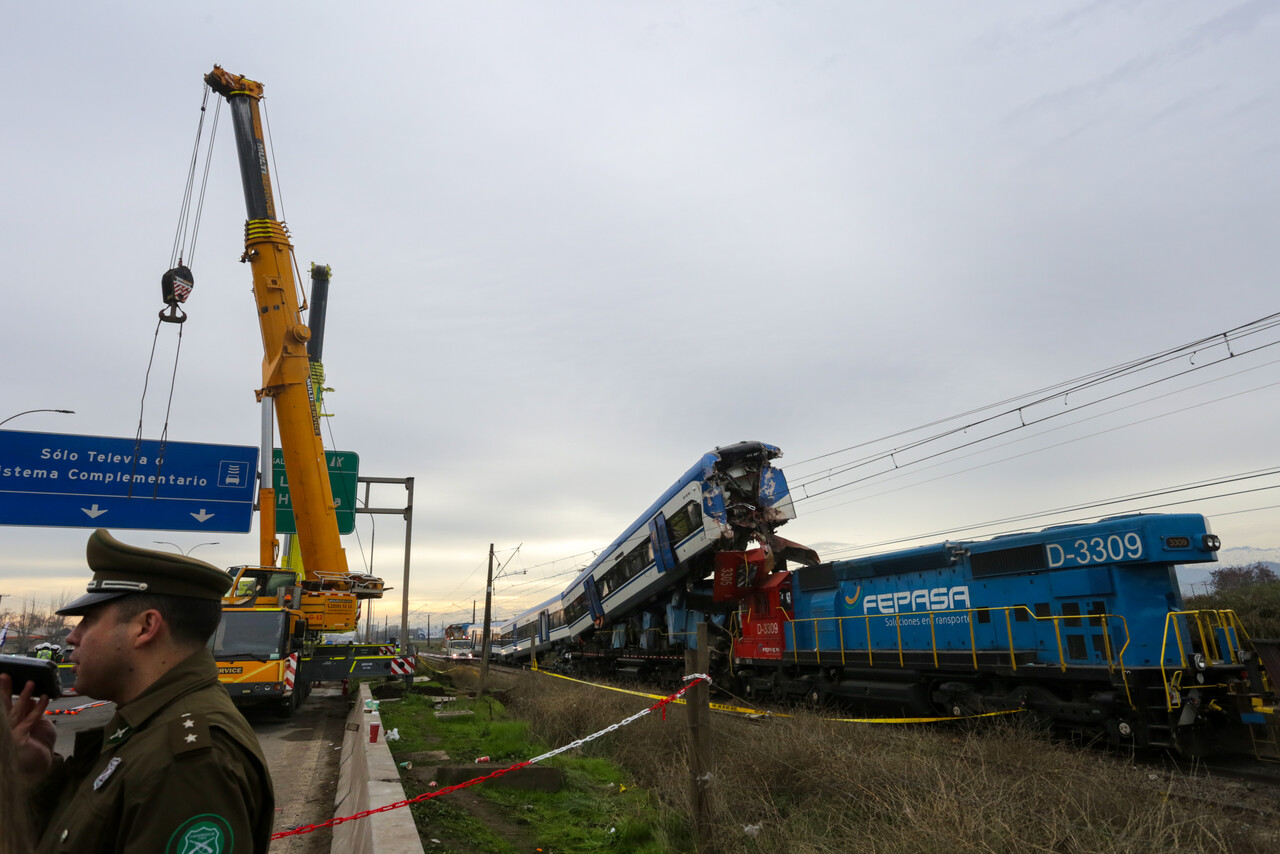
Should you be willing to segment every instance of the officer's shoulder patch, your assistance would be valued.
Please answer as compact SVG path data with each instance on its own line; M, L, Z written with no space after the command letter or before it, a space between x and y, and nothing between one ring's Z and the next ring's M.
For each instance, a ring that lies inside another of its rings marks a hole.
M196 816L187 820L172 833L165 849L166 854L196 854L201 851L207 854L221 854L235 850L235 840L233 831L226 819L221 816L209 813Z
M212 741L206 719L203 715L192 713L183 713L180 717L169 723L169 736L171 752L175 755L208 748L212 746Z

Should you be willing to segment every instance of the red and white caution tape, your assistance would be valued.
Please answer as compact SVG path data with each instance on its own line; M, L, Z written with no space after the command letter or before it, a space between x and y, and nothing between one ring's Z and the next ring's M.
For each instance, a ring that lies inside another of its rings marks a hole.
M74 707L63 709L46 709L45 715L75 715L89 709L109 704L109 701L96 701Z
M274 834L272 840L294 835L298 835L399 808L430 799L477 784L489 779L495 778L520 768L537 763L578 747L628 725L655 710L661 710L665 721L665 707L683 695L699 681L712 682L707 674L692 674L684 677L686 685L677 692L662 699L638 713L595 733L539 756L464 782L425 793L414 798L404 800L344 817L336 817L320 824L301 826Z

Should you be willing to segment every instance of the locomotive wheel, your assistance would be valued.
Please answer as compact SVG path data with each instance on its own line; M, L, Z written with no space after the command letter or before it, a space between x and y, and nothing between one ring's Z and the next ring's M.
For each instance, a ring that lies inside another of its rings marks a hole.
M805 696L807 703L814 707L822 707L825 703L826 697L826 693L820 685L815 684L810 687Z

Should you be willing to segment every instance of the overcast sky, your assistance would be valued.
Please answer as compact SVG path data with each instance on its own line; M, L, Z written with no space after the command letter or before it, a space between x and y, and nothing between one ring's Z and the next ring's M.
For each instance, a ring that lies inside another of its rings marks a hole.
M1234 329L1275 313L1280 185L1280 6L1270 2L878 3L761 2L226 3L197 12L177 3L19 4L7 10L0 64L8 81L0 131L0 231L5 283L0 339L6 375L1 416L39 407L74 409L76 415L28 414L5 429L127 437L162 433L177 341L175 327L155 328L202 100L202 77L216 64L264 83L278 191L302 269L317 261L334 268L325 350L329 387L326 443L359 454L361 475L416 478L410 606L434 622L465 616L482 593L489 542L512 574L498 582L498 611L547 598L708 449L748 438L774 443L801 498L785 534L839 558L911 539L979 535L1185 502L1167 509L1205 513L1227 547L1280 548L1280 501L1274 476L1005 523L1011 518L1275 467L1279 333L1268 330L1186 351L1154 373L1071 394L842 475L827 471L1001 411L997 409L901 437L896 434ZM244 203L225 109L213 153L167 430L172 441L258 445L261 346L243 250ZM0 527L0 595L47 598L83 589L85 529ZM398 620L404 522L382 515L345 540L350 564L383 574L395 589L374 613ZM125 542L173 541L220 566L256 562L257 536L119 530ZM403 505L403 489L374 492L374 505ZM157 349L146 401L141 398L154 340Z

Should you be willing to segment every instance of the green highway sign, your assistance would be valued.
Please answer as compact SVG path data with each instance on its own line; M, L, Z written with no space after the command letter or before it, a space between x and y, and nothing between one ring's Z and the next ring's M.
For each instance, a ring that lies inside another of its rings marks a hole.
M349 534L354 531L359 457L355 452L326 451L326 455L331 487L336 507L336 516L340 534ZM280 534L296 534L296 526L283 459L283 449L273 448L273 484L276 495L276 531Z

